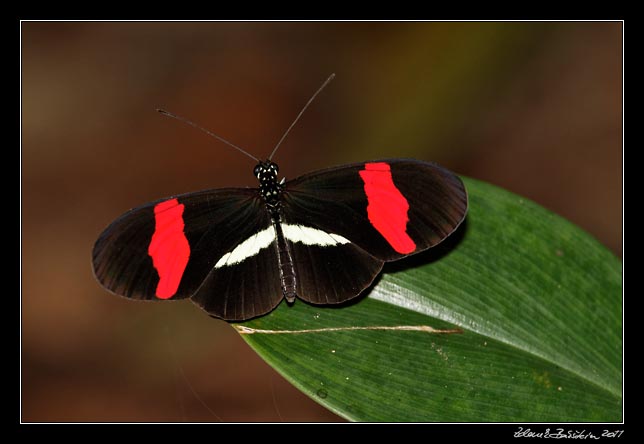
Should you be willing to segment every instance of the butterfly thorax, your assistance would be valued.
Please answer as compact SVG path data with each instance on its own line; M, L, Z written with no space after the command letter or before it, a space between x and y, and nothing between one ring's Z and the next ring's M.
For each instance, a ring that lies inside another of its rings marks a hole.
M280 206L280 197L282 189L282 184L278 182L277 176L279 169L278 165L269 160L267 161L261 161L255 166L254 173L260 184L259 189L261 195L271 213L278 211Z

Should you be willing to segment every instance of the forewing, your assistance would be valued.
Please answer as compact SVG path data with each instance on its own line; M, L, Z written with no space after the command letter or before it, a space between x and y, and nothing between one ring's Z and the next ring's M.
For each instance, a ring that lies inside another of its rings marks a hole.
M387 159L378 161L346 165L306 174L286 183L283 197L285 222L306 226L313 226L326 232L337 234L346 238L372 256L383 261L390 261L423 251L438 244L453 232L463 220L467 211L467 193L461 180L453 173L435 164L411 159Z

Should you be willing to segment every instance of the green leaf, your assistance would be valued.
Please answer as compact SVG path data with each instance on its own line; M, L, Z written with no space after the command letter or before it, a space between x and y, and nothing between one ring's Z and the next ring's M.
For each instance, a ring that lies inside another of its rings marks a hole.
M251 347L296 387L337 414L354 421L519 421L523 422L622 421L622 311L621 262L603 246L576 226L524 198L482 182L465 179L469 195L469 212L465 224L438 248L386 266L383 275L367 296L342 308L311 306L299 300L292 306L283 303L269 315L235 325L238 330L259 329L268 331L242 335ZM382 328L378 327L427 326L436 329L460 329L459 334Z

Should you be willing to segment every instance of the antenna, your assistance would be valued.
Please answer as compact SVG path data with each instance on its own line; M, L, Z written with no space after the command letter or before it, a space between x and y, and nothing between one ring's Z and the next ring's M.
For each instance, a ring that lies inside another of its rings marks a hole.
M260 160L241 148L228 141L206 129L189 120L169 112L162 109L157 109L158 112L169 117L176 119L192 126L200 130L222 142L234 148L244 154L253 159L257 162Z
M327 85L335 76L333 72L308 101L297 116L293 122L286 131L273 150L268 158L269 162L277 150L286 137L305 111L315 98Z

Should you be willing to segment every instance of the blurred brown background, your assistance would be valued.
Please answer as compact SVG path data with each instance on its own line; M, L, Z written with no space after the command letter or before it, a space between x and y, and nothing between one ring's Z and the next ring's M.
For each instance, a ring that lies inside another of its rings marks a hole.
M90 262L91 245L105 226L127 209L164 196L221 186L255 186L252 161L200 132L154 112L157 106L184 115L259 156L265 158L307 99L331 72L338 74L290 134L275 158L288 179L314 169L353 161L402 156L436 161L461 174L490 182L527 197L580 225L621 257L622 244L622 23L581 23L72 23L22 22L22 420L27 421L335 421L342 420L297 391L265 364L226 323L210 318L190 303L135 303L106 293L93 279Z

